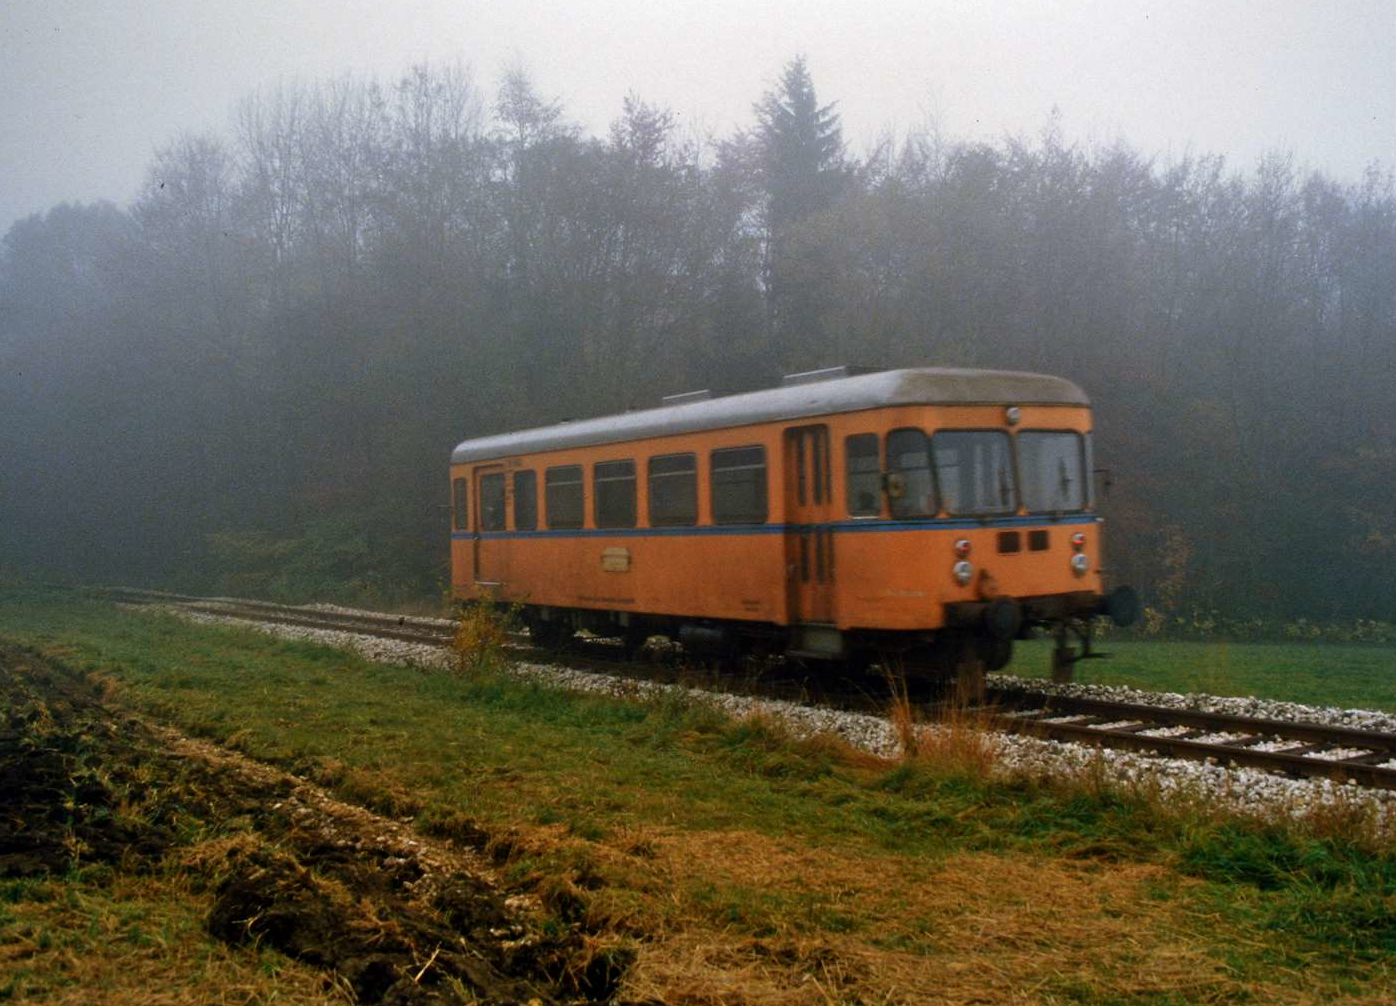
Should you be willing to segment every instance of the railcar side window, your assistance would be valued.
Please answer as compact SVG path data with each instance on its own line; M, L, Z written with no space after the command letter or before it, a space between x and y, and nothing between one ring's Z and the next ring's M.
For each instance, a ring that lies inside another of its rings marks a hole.
M459 531L467 530L469 525L469 516L467 500L467 480L463 478L458 478L453 481L452 507L453 523L453 529Z
M505 529L505 476L501 471L482 475L479 482L480 531L501 531Z
M765 448L761 446L714 450L711 455L711 485L713 520L717 524L765 523L767 516L767 496Z
M881 493L878 436L872 433L849 436L845 440L847 511L850 516L878 516L881 511L880 497Z
M513 480L514 498L514 528L518 531L531 531L537 528L537 497L536 472L529 470L514 472Z
M598 528L627 528L636 526L637 505L636 500L636 467L633 459L598 463L593 467L595 523Z
M922 430L911 428L893 430L887 437L888 492L892 516L897 518L934 516L936 510L936 494L930 463L930 454L927 437Z
M951 514L1005 513L1016 510L1016 489L1009 436L1001 431L939 431L932 440L938 483L944 507Z
M648 460L649 522L651 526L694 526L697 521L697 488L696 455L689 453L655 457Z
M545 497L547 527L554 529L573 529L582 527L584 514L584 489L581 465L571 465L546 469L545 477Z
M1017 435L1018 456L1023 501L1028 511L1036 513L1074 511L1084 510L1087 502L1088 475L1082 435L1074 432L1025 431Z

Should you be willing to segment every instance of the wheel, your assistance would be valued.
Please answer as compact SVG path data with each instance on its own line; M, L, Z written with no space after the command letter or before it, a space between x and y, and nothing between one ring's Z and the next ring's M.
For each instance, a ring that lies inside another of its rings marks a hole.
M955 681L954 698L957 705L979 705L983 703L986 695L985 662L972 656L961 661L955 668Z
M633 660L637 658L648 642L650 635L648 627L637 622L633 622L626 627L621 637L626 660Z
M984 665L985 670L992 672L1000 670L1006 666L1011 661L1013 649L1013 640L993 638L984 641L979 648L979 653Z
M561 619L547 620L535 617L529 620L530 639L536 647L548 650L559 650L575 635L569 623Z
M841 663L840 672L849 682L863 683L873 679L882 681L883 677L878 651L870 647L852 649Z

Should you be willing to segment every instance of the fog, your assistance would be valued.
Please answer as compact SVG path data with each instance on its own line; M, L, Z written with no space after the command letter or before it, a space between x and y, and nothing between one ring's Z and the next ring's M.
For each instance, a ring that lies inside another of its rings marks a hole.
M1291 150L1300 164L1352 182L1372 161L1396 162L1396 18L1386 0L1342 0L1324 5L1297 0L1174 0L1168 4L1115 0L1000 0L994 1L696 0L519 0L509 3L433 0L387 5L360 0L229 0L213 6L164 0L50 1L6 5L0 36L0 233L18 218L65 201L111 200L121 206L134 197L152 153L179 131L223 128L241 96L260 87L352 73L391 76L420 61L465 63L490 85L512 65L523 63L544 95L564 97L570 116L592 133L603 132L628 92L673 110L684 128L722 133L749 124L751 103L793 53L804 52L824 94L837 99L852 149L863 152L883 131L915 129L932 119L949 135L977 140L1036 134L1056 106L1069 139L1102 144L1124 136L1145 157L1214 152L1244 171L1273 149Z
M767 387L785 373L844 363L1005 367L1063 374L1083 385L1098 406L1097 460L1116 474L1102 505L1110 527L1110 571L1171 617L1391 619L1396 585L1396 431L1387 401L1396 382L1396 193L1376 136L1353 125L1389 110L1391 94L1372 95L1380 24L1361 34L1339 17L1248 24L1240 5L1208 20L1185 5L1111 18L1103 5L1061 5L1054 18L973 15L977 7L851 21L845 8L807 5L785 23L763 8L741 36L676 4L641 55L620 58L643 32L629 5L610 5L562 30L563 7L537 8L534 29L481 7L472 58L428 3L391 25L279 5L271 15L226 6L218 28L147 5L80 20L49 92L27 78L6 112L33 129L7 131L6 195L17 208L0 253L0 564L55 575L292 598L406 599L432 595L444 579L446 458L463 437L651 404L670 392ZM33 64L45 20L26 12L6 30ZM1342 145L1313 146L1319 121L1349 123ZM1339 80L1352 101L1342 112L1325 104ZM1287 32L1306 24L1319 34L1300 46ZM382 70L362 68L419 49Z

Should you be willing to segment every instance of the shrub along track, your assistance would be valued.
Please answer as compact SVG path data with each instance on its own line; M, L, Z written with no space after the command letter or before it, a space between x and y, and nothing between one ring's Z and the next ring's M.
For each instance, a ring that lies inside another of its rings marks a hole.
M1375 789L1396 790L1396 735L1323 725L1214 714L1148 705L1062 697L1028 689L989 691L987 706L975 711L978 719L992 728L1039 738L1157 754L1162 756L1253 768L1298 778L1329 779ZM237 599L211 599L113 587L105 595L127 603L168 605L208 614L270 623L362 633L434 646L448 645L454 635L449 623L438 620L297 607ZM862 681L855 687L821 684L816 702L866 712L886 708L885 697L877 694L880 681ZM623 676L662 678L669 672L662 668L568 654L565 662ZM811 698L812 682L776 674L754 684L764 698ZM518 634L515 641L526 645L529 637ZM551 652L548 658L556 662L565 655Z
M214 897L207 924L210 934L233 945L257 941L321 968L360 1003L583 1002L609 999L624 962L588 953L576 927L543 926L538 905L526 896L506 897L478 851L430 841L405 826L334 798L306 780L114 708L93 683L27 650L0 645L0 877L60 875L77 866L104 862L119 870L154 871L181 863Z

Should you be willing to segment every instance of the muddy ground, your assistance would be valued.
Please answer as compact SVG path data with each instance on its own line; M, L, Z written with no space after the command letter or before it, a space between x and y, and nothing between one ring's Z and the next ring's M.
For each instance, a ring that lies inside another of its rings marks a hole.
M404 824L337 800L307 780L115 708L94 685L57 662L0 643L0 878L63 873L81 864L104 863L123 870L189 869L214 897L206 925L213 936L234 945L258 941L325 970L327 979L350 989L360 1003L608 1002L620 979L624 961L588 953L583 932L549 921L528 896L504 889L477 850L426 838Z

